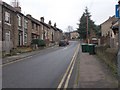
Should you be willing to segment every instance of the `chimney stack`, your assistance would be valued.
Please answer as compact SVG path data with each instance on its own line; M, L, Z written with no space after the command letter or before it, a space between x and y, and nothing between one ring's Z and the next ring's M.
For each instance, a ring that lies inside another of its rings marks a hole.
M13 7L19 12L21 12L21 7Z
M25 15L30 18L31 17L33 17L29 14Z
M55 29L57 25L56 24L55 22L54 25Z
M40 21L44 23L44 17L39 18L42 20Z
M11 2L13 7L17 10L15 11L21 12L20 2L17 0L13 0L13 2Z
M50 26L52 24L50 19L48 23Z

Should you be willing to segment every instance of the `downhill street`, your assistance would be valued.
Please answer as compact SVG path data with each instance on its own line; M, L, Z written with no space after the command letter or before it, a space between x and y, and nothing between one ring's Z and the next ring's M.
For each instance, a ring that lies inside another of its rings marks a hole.
M69 45L65 47L55 47L50 49L46 49L39 53L35 55L20 61L3 66L3 88L57 88L71 61L76 49L78 45L78 42L76 41L71 41ZM73 80L72 82L74 82Z

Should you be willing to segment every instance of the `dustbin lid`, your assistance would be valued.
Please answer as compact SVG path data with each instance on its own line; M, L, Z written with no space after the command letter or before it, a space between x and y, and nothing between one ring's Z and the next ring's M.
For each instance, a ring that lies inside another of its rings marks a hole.
M95 46L95 44L89 44L89 46Z
M87 43L82 43L82 45L87 45Z
M88 44L91 45L95 45L93 44Z

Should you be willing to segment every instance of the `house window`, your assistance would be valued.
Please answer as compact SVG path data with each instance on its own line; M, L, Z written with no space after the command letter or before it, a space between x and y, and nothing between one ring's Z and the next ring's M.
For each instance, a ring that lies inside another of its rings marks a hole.
M32 21L32 29L34 29L34 23Z
M42 33L41 38L43 41L43 35Z
M45 39L48 39L47 35L48 35L47 31L45 31Z
M10 31L6 33L5 32L6 36L5 39L6 41L10 41Z
M51 36L53 32L52 31L51 29Z
M9 12L5 12L5 22L10 24L10 13Z
M18 26L21 26L22 24L22 20L21 16L18 16Z
M27 27L28 23L27 19L26 21L25 19L25 29L29 28Z
M42 24L42 26L42 31L44 28Z
M38 31L38 25L36 23L36 31Z
M25 33L24 38L24 42L26 45L27 41L27 33Z
M22 39L23 35L22 32L19 31L19 35L17 36L19 36L18 41L19 46L22 46L23 37Z

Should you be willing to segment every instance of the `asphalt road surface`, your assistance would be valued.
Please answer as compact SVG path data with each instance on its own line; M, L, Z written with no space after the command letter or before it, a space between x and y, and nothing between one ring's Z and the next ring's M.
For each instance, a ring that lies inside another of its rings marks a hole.
M38 54L27 59L25 59L21 61L6 65L7 66L3 66L2 70L3 70L3 88L57 88L63 76L67 69L74 54L76 48L78 44L78 42L76 41L71 41L69 45L65 47L55 47L51 49L46 49L41 52Z

